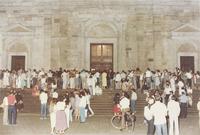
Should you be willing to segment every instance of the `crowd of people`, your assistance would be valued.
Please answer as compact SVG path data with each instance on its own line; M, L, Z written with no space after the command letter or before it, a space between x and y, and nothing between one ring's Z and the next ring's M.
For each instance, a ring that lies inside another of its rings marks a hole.
M140 91L146 94L146 100L148 105L144 107L144 113L145 123L147 123L148 127L147 135L155 135L155 131L157 135L179 135L179 118L187 118L187 108L192 106L193 102L192 97L193 90L191 89L195 86L198 87L199 81L199 72L193 75L192 71L184 72L177 68L174 73L169 72L165 69L163 73L157 70L153 76L152 71L148 68L145 73L145 78L144 78L142 87L139 89L136 87L137 91L142 90ZM137 99L137 94L134 89L130 87L129 91L124 91L121 95L117 92L114 98L114 102L115 104L113 110L115 116L121 113L122 117L122 130L125 126L123 116L127 111L131 110L132 113L135 113L135 103ZM197 106L197 108L200 113L200 97ZM167 126L167 122L170 124ZM169 127L169 130L166 128ZM131 86L137 86L133 85Z
M175 135L179 135L178 124L178 118L187 118L187 107L192 105L192 99L193 87L197 87L200 82L200 72L193 73L192 71L183 72L178 67L172 73L166 69L162 71L158 70L153 71L148 68L143 72L138 68L133 70L117 72L113 72L112 70L100 72L93 70L90 71L84 70L79 71L75 69L69 70L60 68L59 70L55 71L51 70L47 71L43 69L36 71L35 69L26 71L22 70L16 71L0 70L0 88L15 88L23 90L25 88L32 88L32 96L39 96L41 104L41 119L46 119L49 111L50 115L52 133L55 128L57 132L62 133L69 127L69 123L72 122L73 118L78 120L80 116L80 123L85 122L87 116L95 115L90 106L90 98L95 95L102 95L102 89L113 90L121 90L123 94L116 93L114 100L114 106L113 111L115 115L119 114L121 112L123 116L127 111L136 112L137 93L139 92L147 94L147 101L148 105L144 107L144 112L145 120L148 124L148 135L154 134L156 128L157 135L163 135L167 134L166 129L166 116L168 116L170 125L169 134L172 135L173 128L173 122L175 125ZM15 115L16 113L12 107L17 101L13 100L10 104L10 108L8 103L8 119L15 119ZM68 89L66 93L58 94L57 91L61 89ZM123 119L122 128L126 126ZM48 108L48 99L50 99L50 104ZM9 114L9 108L12 115L11 117ZM9 120L9 124L17 122L13 122ZM19 101L23 103L23 100ZM12 91L11 93L15 95Z
M80 123L84 123L86 122L86 118L94 115L94 113L90 105L90 102L91 96L89 91L85 89L81 89L79 90L72 91L70 92L66 91L65 93L61 93L59 94L55 91L54 91L51 99L50 102L49 108L47 108L48 104L48 94L44 91L42 89L40 96L39 96L41 103L41 119L46 119L47 117L47 111L48 109L50 114L51 130L51 134L55 133L53 132L59 133L63 133L69 128L70 124L73 120L80 120Z

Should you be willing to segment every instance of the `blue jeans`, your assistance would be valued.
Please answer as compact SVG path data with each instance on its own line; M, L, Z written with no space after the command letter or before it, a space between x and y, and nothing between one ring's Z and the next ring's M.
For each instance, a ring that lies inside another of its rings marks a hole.
M80 122L85 122L86 118L85 117L85 107L80 107Z
M136 100L131 100L131 105L130 103L131 108L131 112L135 112L135 108Z
M163 124L159 125L155 125L156 129L156 134L159 135L167 135L167 128L166 124Z
M47 104L45 103L46 104L41 104L41 116L42 118L46 118L47 116Z
M16 124L16 120L17 116L15 115L17 115L16 108L14 105L9 105L8 108L8 116L9 124Z

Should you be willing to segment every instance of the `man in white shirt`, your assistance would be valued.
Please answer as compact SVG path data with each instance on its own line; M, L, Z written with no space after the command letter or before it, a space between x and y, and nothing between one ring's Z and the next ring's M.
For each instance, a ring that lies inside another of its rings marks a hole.
M45 90L41 90L41 93L39 97L41 105L41 118L39 119L46 119L47 117L47 104L48 96L46 92L43 91Z
M167 129L166 122L167 110L166 105L160 102L160 96L156 96L155 99L156 101L154 105L153 104L150 110L152 114L154 117L154 123L156 130L157 135L167 135Z
M67 75L68 75L65 69L64 71L61 75L63 83L62 89L66 89L68 84L66 83L68 82L67 78L68 80Z
M121 79L122 79L120 74L121 73L117 72L115 78L115 89L121 89Z
M169 100L170 93L172 90L168 81L167 80L166 85L164 91L165 101L164 101L166 105L167 105L167 104Z
M150 69L148 67L145 73L145 77L148 89L149 88L151 87L151 81L152 73Z
M131 105L130 103L131 108L131 112L134 113L135 113L136 107L135 108L137 99L137 92L136 94L135 89L132 89L131 98Z
M147 135L154 135L154 124L153 115L152 115L150 110L152 105L153 105L154 101L153 97L148 97L148 105L144 107L144 116L145 120L147 123L148 124Z
M125 91L124 93L123 91L122 96L120 100L120 104L119 102L122 113L121 130L125 128L125 117L126 111L127 113L130 109L129 105L130 107L130 100L128 99L128 95Z
M169 130L169 135L173 135L174 127L173 129L174 126L175 128L175 133L174 135L179 135L179 127L178 118L180 114L180 107L179 103L175 101L176 97L174 95L170 98L172 99L168 102L167 107L169 118L169 127L170 125Z
M192 71L188 71L190 72L186 72L186 74L185 74L187 78L187 86L188 84L191 88L192 86L192 80L193 74L192 76Z
M86 109L87 100L85 96L85 92L83 91L81 91L80 94L81 96L79 105L80 113L80 122L83 123L86 121L86 115L85 112L86 114L85 107Z
M52 96L54 99L58 99L58 93L56 89L55 89L52 95Z

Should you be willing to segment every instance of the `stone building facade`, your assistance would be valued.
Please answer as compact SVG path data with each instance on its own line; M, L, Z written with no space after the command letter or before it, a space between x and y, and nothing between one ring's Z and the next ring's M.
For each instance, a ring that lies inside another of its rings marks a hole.
M115 71L139 67L143 70L148 67L155 69L163 69L167 68L171 70L177 67L192 65L195 71L200 68L200 0L8 0L0 0L0 7L0 68L7 69L12 69L14 58L18 56L23 56L24 66L25 69L32 68L40 69L42 67L46 69L62 67L67 68L90 69L91 65L91 43L107 43L112 44L112 66Z

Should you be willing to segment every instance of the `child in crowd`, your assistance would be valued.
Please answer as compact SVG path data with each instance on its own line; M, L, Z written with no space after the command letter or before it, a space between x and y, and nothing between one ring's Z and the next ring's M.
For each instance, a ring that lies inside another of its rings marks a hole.
M114 101L114 105L113 110L114 115L119 115L121 111L119 103L120 101L120 94L118 93L116 93L113 100Z

